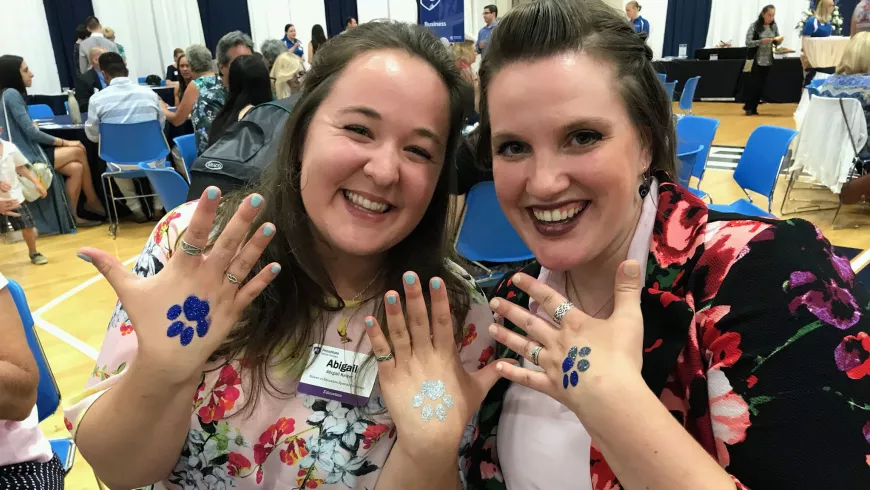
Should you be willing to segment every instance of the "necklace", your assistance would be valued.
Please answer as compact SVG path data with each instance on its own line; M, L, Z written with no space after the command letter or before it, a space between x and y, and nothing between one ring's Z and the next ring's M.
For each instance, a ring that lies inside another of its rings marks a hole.
M572 279L569 272L566 271L566 281L570 286L572 291L579 302L579 295L577 292ZM591 315L594 318L598 318L598 316L612 301L614 297L612 293L609 298L595 313ZM581 305L580 310L584 311Z
M347 303L353 303L358 301L372 286L379 277L381 273L380 270L373 278L370 283Z

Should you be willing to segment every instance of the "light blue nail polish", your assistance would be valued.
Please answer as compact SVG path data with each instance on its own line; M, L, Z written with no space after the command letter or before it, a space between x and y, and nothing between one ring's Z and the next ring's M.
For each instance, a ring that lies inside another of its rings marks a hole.
M255 194L251 198L250 202L252 207L257 208L262 204L263 200L264 199L260 196Z
M93 263L92 259L88 256L82 253L76 253L77 257L84 261L89 263Z
M210 200L215 200L218 196L219 192L217 188L212 187L207 189L207 198Z
M372 319L366 319L365 322L366 326L372 328L374 324Z
M277 264L275 264L270 269L273 274L276 274L280 272L281 270L281 266Z
M437 278L433 279L432 278L431 284L433 289L436 290L440 289L441 285L441 280Z
M397 301L397 299L396 295L392 294L388 295L387 296L387 302L392 305L395 305Z
M275 231L275 227L271 225L266 225L263 230L263 234L267 237L269 237L273 235Z
M407 273L403 276L404 278L404 282L408 285L412 285L414 284L416 279L413 273Z

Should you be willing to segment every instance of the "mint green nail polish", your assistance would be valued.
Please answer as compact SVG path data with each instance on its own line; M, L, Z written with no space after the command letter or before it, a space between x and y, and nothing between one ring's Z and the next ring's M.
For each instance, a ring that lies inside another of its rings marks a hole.
M269 237L273 235L275 231L275 227L271 225L266 225L263 230L263 234L267 237Z
M215 200L218 196L219 192L217 188L212 187L207 189L207 198L210 200Z
M403 277L404 277L404 282L408 285L413 285L415 282L415 278L414 274L410 273L406 273Z
M273 274L277 274L278 273L281 271L281 266L276 264L275 264L270 269Z
M262 204L263 200L262 196L257 195L253 195L250 201L252 207L257 208Z
M89 263L93 263L92 259L88 256L82 253L76 253L77 257L84 261Z
M372 328L374 324L372 320L370 319L366 319L365 322L366 326Z
M387 296L387 302L392 305L395 305L397 301L397 299L396 295L392 294L388 295Z
M441 280L437 278L433 279L432 278L431 284L433 289L437 290L440 289L441 285Z

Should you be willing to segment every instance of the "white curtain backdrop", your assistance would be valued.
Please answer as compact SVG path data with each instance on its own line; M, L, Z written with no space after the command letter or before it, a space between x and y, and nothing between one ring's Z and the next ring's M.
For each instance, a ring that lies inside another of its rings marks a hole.
M641 16L648 20L650 25L650 34L647 40L647 44L652 48L654 54L654 58L659 60L662 56L667 17L668 4L669 0L640 0L640 4L642 5Z
M204 44L204 38L197 0L141 0L133 2L123 2L115 0L92 0L95 13L104 27L110 27L115 30L116 41L124 46L131 79L156 74L162 78L165 74L166 67L173 62L172 54L175 48L185 49L192 44Z
M39 1L0 0L0 12L4 13L0 18L0 55L11 54L21 56L34 74L33 86L27 91L31 94L55 94L61 91L59 78L43 2ZM69 46L70 54L74 46Z
M750 24L756 20L763 7L773 2L769 0L713 0L710 23L706 43L706 47L713 47L721 41L731 42L732 46L745 46L745 36ZM804 0L780 0L776 2L776 20L780 33L784 38L783 46L799 51L801 47L801 39L795 28L801 17L801 12L808 8L808 2Z
M284 26L290 22L297 27L297 37L303 41L303 49L307 49L307 43L310 39L310 26L307 31L302 29L292 20L290 4L287 0L248 0L247 4L250 18L251 35L258 50L264 41L268 39L281 39L284 35Z

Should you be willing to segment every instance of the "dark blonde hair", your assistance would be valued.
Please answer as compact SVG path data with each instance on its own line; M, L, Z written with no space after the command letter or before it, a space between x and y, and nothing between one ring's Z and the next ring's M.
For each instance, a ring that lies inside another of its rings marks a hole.
M488 89L493 79L501 69L513 63L537 60L568 52L584 52L611 65L614 70L613 86L616 87L642 143L651 156L651 171L675 175L675 127L673 122L671 101L658 78L652 64L652 51L637 35L623 16L600 0L540 0L515 7L501 20L490 41L479 72L481 83L480 109L481 119L478 155L480 161L490 166L492 158L490 118L488 112Z

